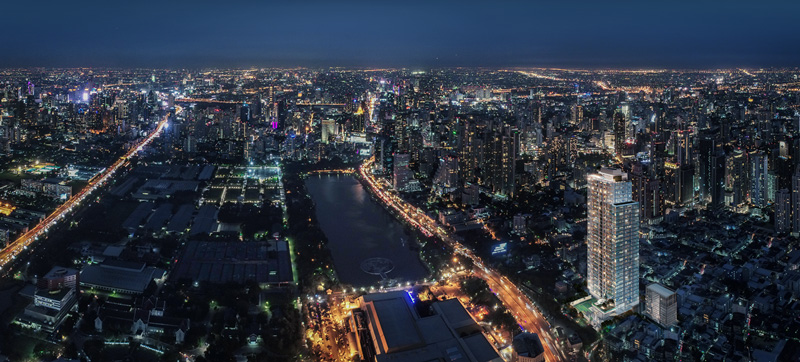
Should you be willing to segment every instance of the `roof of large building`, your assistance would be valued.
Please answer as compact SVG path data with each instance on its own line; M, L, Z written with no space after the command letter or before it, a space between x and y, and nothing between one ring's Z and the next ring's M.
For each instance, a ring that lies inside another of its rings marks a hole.
M247 242L207 242L193 241L187 242L171 275L175 280L184 279L195 281L207 281L215 284L233 282L243 283L249 280L261 283L279 284L293 282L293 276L287 242L282 240Z
M81 285L92 287L97 287L109 289L127 293L143 293L149 284L155 279L160 279L165 273L165 271L154 267L148 267L141 263L136 263L113 260L107 260L102 264L95 264L89 265L83 268L80 275L80 281Z
M367 316L367 321L376 351L376 361L408 362L431 361L440 361L444 360L453 362L482 361L501 361L499 354L480 331L481 329L457 299L435 302L433 306L434 315L422 317L416 312L412 298L404 291L369 294L362 296L361 305Z
M198 209L197 214L194 219L189 234L194 235L204 233L211 233L217 227L217 220L218 210L215 206L206 204L202 206Z
M190 204L184 204L179 207L177 212L172 217L169 222L167 226L167 230L171 232L181 232L185 231L188 227L190 221L194 212L194 206Z
M372 317L371 322L381 334L385 343L385 347L387 351L419 345L423 341L416 324L414 316L404 300L397 298L378 300L373 301L372 306L374 313L370 313Z
M434 308L439 312L454 329L457 329L469 325L475 324L474 321L458 299L453 298L438 302L434 304Z
M469 352L476 361L491 361L499 358L498 353L484 335L480 333L476 333L462 338Z

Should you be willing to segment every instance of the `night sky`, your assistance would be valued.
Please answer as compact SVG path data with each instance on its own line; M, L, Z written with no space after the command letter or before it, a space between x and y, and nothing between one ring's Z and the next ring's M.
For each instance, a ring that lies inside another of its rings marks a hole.
M300 66L389 66L393 67L508 66L548 66L578 68L607 67L663 67L684 68L800 66L800 0L789 1L556 1L501 2L497 1L279 1L150 1L14 1L0 3L0 23L4 31L0 45L0 67L34 66L193 67Z

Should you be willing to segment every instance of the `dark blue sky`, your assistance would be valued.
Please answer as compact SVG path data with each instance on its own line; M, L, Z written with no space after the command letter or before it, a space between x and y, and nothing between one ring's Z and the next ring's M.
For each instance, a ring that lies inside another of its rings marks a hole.
M0 5L0 24L5 31L0 42L0 66L103 66L124 67L293 66L551 66L574 67L657 67L700 68L734 66L800 66L800 1L722 1L468 1L243 1L235 0L205 1L144 0L116 1L43 1L8 1Z

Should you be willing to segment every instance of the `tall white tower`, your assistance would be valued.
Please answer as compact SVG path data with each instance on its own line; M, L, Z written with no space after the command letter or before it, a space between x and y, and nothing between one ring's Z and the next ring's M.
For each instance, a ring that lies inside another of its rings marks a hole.
M632 184L628 180L628 175L621 170L604 168L599 173L588 176L588 185L587 260L588 287L590 294L599 300L614 301L614 314L622 314L639 304L639 203L632 200Z

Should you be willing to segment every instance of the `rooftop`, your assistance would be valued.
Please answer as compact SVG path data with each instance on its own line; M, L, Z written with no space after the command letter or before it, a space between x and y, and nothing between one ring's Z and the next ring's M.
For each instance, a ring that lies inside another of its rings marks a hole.
M513 344L513 348L516 353L521 356L532 357L538 356L544 352L543 346L540 339L536 333L523 333L514 337Z
M647 286L647 290L651 290L663 297L668 297L676 293L660 284L656 283L653 283Z
M95 287L119 291L125 293L131 293L138 294L143 293L149 284L155 279L160 279L165 273L165 271L154 267L146 267L141 263L135 263L112 260L107 260L102 264L94 264L84 267L80 274L81 285L89 287Z
M398 361L402 362L435 361L501 361L499 354L481 332L479 327L456 298L433 303L433 309L436 314L422 318L417 314L410 297L404 290L395 292L368 294L361 297L361 307L366 313L370 332L373 338L377 361Z

